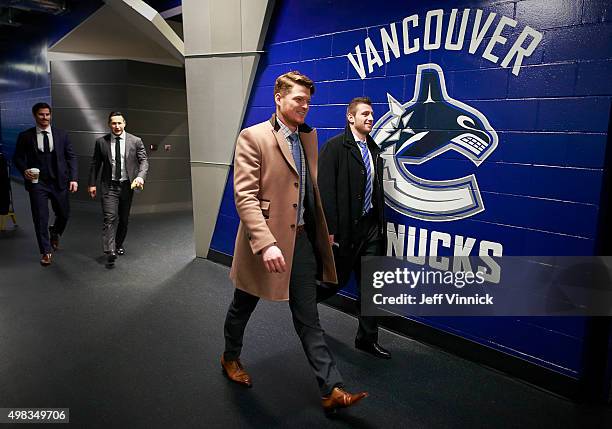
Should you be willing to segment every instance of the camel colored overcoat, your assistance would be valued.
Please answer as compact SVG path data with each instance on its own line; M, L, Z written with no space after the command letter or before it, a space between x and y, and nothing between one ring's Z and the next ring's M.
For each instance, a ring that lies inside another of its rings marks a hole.
M234 256L230 274L236 288L265 299L276 301L289 300L289 283L296 235L297 207L299 192L299 176L285 138L279 130L274 114L270 120L242 130L237 141L234 160L234 190L235 202L240 221L236 239ZM314 193L315 238L313 247L320 263L320 280L330 283L337 283L333 254L328 239L328 233L317 182L318 148L316 130L302 124L299 130ZM263 249L275 242L283 254L287 267L285 273L267 273L261 254Z

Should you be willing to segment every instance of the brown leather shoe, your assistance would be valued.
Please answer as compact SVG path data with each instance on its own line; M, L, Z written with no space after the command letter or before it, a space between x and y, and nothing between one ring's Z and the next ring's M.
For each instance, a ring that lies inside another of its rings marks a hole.
M223 355L221 358L221 364L223 372L227 377L229 379L232 381L247 387L252 387L251 379L248 373L244 369L239 359L233 360L225 360Z
M367 392L361 392L354 394L348 392L336 386L332 391L330 395L324 396L322 398L322 404L324 411L327 415L335 413L340 408L348 408L369 395Z
M52 254L50 253L45 253L47 254L43 254L41 260L40 259L40 264L43 266L48 266L51 264L52 260Z

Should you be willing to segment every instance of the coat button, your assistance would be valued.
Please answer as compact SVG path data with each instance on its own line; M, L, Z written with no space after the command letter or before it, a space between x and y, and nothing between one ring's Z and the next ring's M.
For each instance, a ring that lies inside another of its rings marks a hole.
M354 224L357 225L358 224L358 220L356 220L358 219L354 220Z
M359 194L357 197L357 200L361 200L362 198L361 194L360 196Z
M295 202L293 205L294 208L297 208L297 204Z
M294 185L296 188L300 186L299 185L298 182L294 182Z

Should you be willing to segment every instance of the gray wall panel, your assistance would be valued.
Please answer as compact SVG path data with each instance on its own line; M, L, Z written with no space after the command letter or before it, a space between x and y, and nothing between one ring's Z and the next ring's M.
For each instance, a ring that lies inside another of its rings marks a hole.
M186 89L184 68L172 67L173 66L154 65L147 63L132 61L128 61L127 68L127 83L132 83L169 88Z
M144 191L133 200L139 211L153 212L188 208L191 203L191 176L187 118L187 105L184 69L125 60L81 61L52 63L52 94L54 102L54 122L57 126L68 130L79 161L79 192L72 197L76 200L89 200L86 190L88 184L89 166L96 139L108 133L108 115L111 110L120 110L125 114L127 122L126 131L142 137L150 160L149 172ZM150 151L151 144L158 146L158 151ZM163 150L166 143L172 146L170 151Z
M180 181L155 181L147 182L143 191L136 194L133 203L138 205L159 204L173 202L178 202L191 201L191 184L190 180L182 180Z
M149 169L150 173L148 176L148 180L154 180L162 177L165 180L183 180L188 176L190 176L190 163L189 159L163 159L149 158Z
M64 107L87 108L95 107L98 108L106 108L109 110L115 110L117 106L128 106L128 92L126 92L123 85L117 84L53 84L51 94L54 107Z
M142 133L148 133L164 135L171 135L188 136L187 113L175 113L148 111L129 110L127 114L127 130L135 134Z
M101 60L97 61L57 61L51 62L51 75L52 85L63 83L76 83L80 84L93 83L108 83L112 84L127 83L128 79L127 74L127 62L122 60Z
M183 89L172 89L157 87L131 85L127 87L128 100L129 100L128 106L133 109L156 110L161 110L175 112L186 112L187 106L186 91Z

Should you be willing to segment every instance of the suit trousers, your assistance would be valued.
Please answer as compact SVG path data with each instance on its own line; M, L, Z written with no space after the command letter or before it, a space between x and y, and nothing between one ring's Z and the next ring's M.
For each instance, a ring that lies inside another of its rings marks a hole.
M328 395L334 387L342 385L342 379L330 350L326 343L323 330L320 325L316 298L317 290L316 277L317 265L312 245L306 233L301 233L296 236L289 290L289 304L295 329L310 365L314 372L322 395ZM260 298L236 288L233 300L229 307L224 326L225 344L224 356L226 360L235 360L240 356L243 342L244 331L250 317Z
M108 186L108 190L102 194L101 199L104 218L103 223L103 233L102 235L104 252L114 251L118 247L122 246L126 236L129 217L133 195L133 191L129 180L120 182L114 181Z
M350 269L345 271L339 272L339 286L333 285L321 284L318 289L317 298L318 303L324 301L337 293L340 287L344 287L349 280L351 272L354 272L357 288L356 307L359 325L355 340L362 342L378 342L378 318L371 316L361 316L361 289L363 286L361 283L361 258L364 256L379 256L383 255L384 249L384 241L378 229L378 225L375 217L371 210L369 215L361 217L355 229L357 232L352 243L352 250L349 255L343 255L341 258L336 252L337 264L337 268L341 263L343 267L350 267Z
M47 183L40 180L38 184L33 184L29 192L32 216L39 249L41 254L52 252L49 235L49 228L54 233L60 235L64 232L70 213L68 189L60 190L53 182ZM48 223L49 219L49 200L55 216L54 225L49 227Z

